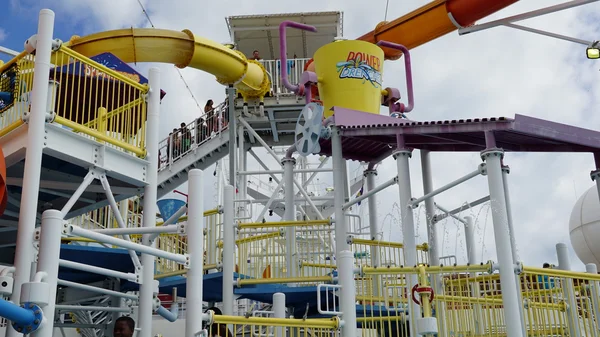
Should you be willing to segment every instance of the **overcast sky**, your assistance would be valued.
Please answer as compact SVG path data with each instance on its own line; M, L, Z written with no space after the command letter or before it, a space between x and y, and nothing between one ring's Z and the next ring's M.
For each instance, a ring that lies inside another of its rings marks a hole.
M453 33L412 51L416 106L409 118L416 120L432 120L499 116L512 117L517 113L583 127L598 128L600 117L594 112L599 102L600 85L596 80L600 64L585 59L585 47L507 28L495 28L461 37ZM511 154L505 155L505 163L511 167L510 186L519 257L527 264L539 266L545 261L556 263L554 248L557 241L569 244L568 221L573 204L592 183L588 174L594 168L592 154ZM386 0L360 1L352 0L258 1L224 0L211 2L190 0L171 1L155 0L141 0L155 27L176 30L189 29L196 34L222 43L230 40L224 17L237 15L340 10L344 12L344 34L346 38L355 38L370 30L384 19ZM116 28L150 26L137 0L10 0L11 22L0 22L0 43L15 49L21 49L23 40L34 32L37 12L42 6L56 11L57 37L66 40L72 35L81 35ZM162 87L167 93L161 110L161 136L166 137L168 131L183 121L189 122L200 113L173 65L158 65L162 70ZM600 5L594 4L523 22L528 25L587 40L599 38L599 21L597 15ZM433 153L434 186L438 187L475 169L481 161L478 153L461 154ZM400 240L397 187L391 187L379 197L379 218L385 237ZM482 206L471 211L477 221L477 256L483 260L496 259L489 206ZM224 96L224 90L211 75L186 68L182 73L201 106L209 97L217 100ZM442 205L451 208L486 195L487 183L484 177L479 177L435 199ZM444 255L457 255L459 261L465 261L464 233L455 220L439 223ZM560 3L555 0L528 0L520 2L490 18L494 19ZM387 61L385 65L384 86L398 86L404 90L403 63ZM421 0L390 1L387 19L393 19L428 2ZM412 186L415 196L423 195L418 150L411 161ZM396 175L395 162L389 158L380 166L379 183ZM419 242L426 242L424 217L419 211ZM572 252L572 263L577 270L584 267ZM214 192L210 178L206 194L212 197ZM136 68L145 72L150 65L143 65ZM208 170L206 177L212 178L212 170Z

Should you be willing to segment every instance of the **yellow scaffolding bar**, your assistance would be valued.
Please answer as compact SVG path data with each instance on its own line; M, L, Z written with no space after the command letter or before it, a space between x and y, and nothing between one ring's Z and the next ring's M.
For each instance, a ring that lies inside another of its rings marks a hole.
M253 228L283 227L301 227L308 226L323 225L328 226L332 224L331 219L326 219L322 220L317 220L295 221L289 221L267 222L241 223L238 223L238 229Z
M281 278L275 278L253 279L238 279L236 284L240 287L247 285L270 284L274 284L279 283L283 284L294 283L322 282L333 282L333 276L313 276L311 277L303 277Z
M255 317L234 316L218 315L213 315L213 324L257 325L266 326L277 326L295 328L322 328L335 330L339 328L339 320L335 317L328 319L301 319L277 318Z

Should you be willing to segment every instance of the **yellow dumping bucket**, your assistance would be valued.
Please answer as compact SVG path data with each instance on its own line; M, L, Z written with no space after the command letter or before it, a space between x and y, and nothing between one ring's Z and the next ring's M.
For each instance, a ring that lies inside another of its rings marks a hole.
M330 110L333 106L346 108L376 114L380 112L384 53L377 45L362 41L348 40L335 42L325 45L316 51L314 56L315 70L318 80L319 95L324 107L324 117L329 117L334 113Z

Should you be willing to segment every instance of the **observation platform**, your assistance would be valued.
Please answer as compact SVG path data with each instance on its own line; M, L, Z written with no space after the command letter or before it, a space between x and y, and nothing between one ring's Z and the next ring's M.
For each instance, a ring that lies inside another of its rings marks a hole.
M500 117L496 118L480 118L437 121L411 121L335 107L335 123L341 130L343 153L344 159L368 162L383 160L394 152L397 146L396 135L403 135L407 147L435 152L478 152L486 149L486 132L494 135L496 147L508 152L587 152L596 153L600 152L600 132L518 114L513 118ZM321 140L321 155L331 156L331 140Z

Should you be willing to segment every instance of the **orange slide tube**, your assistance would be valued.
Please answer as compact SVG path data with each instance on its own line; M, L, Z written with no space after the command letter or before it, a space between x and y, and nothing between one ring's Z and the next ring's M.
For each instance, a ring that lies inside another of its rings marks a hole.
M412 49L458 29L453 20L462 27L473 25L476 21L486 17L518 1L519 0L436 0L391 22L382 22L372 31L356 39L374 43L383 40L404 45L407 49ZM395 59L401 56L401 52L384 47L385 59Z

